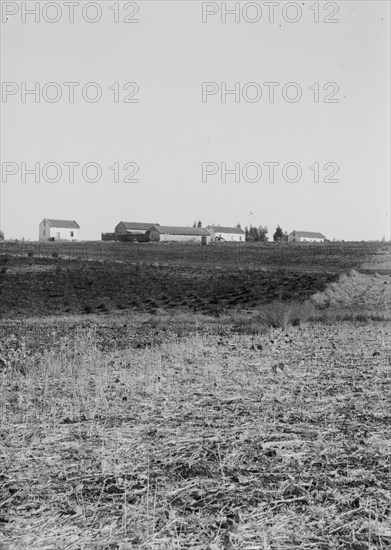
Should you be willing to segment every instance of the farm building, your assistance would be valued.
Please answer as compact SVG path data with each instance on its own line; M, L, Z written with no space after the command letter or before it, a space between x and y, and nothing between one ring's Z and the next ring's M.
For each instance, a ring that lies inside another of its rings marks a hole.
M103 241L109 241L132 242L136 241L141 242L146 242L150 239L147 234L147 230L152 226L159 226L159 224L148 223L134 222L126 222L122 221L117 224L113 233L102 233L101 237Z
M50 219L44 218L39 225L39 241L49 241L68 240L75 241L79 240L79 236L80 226L76 221L72 220L60 220Z
M288 242L323 242L327 239L323 234L318 232L313 232L299 231L293 230L288 236Z
M169 242L167 241L184 242L193 242L207 244L210 240L210 235L209 231L203 228L195 227L184 227L166 226L154 225L148 230L149 240L154 242L161 241Z
M245 242L245 232L241 228L235 227L210 226L209 226L206 227L209 232L211 237L212 242L220 241L237 242Z
M145 235L148 230L151 226L157 226L160 224L153 223L129 222L120 221L115 228L115 233L126 234L133 234L131 235L143 234Z

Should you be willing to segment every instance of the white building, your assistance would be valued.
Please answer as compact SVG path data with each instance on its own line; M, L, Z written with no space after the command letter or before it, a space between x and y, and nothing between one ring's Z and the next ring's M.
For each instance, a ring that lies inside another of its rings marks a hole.
M167 242L171 241L182 242L194 242L203 244L207 244L210 240L210 235L209 231L203 228L195 227L186 227L168 226L152 225L147 233L151 242L161 241L160 242L166 241Z
M293 230L288 236L288 242L313 242L317 243L320 242L324 242L327 238L321 233L315 232L299 231Z
M79 234L80 228L79 224L75 221L65 220L61 220L49 219L45 218L39 225L39 241L55 241L68 240L75 241L79 240Z
M220 242L218 241L225 242L223 241L232 242L245 242L245 232L241 228L235 227L210 226L207 226L207 229L210 233L212 242Z

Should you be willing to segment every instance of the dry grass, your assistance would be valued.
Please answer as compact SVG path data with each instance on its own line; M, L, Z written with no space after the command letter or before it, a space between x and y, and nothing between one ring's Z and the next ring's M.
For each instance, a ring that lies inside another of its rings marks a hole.
M390 275L368 274L359 273L352 269L348 274L342 274L337 282L331 283L325 291L314 295L311 300L316 306L325 307L336 306L338 307L346 305L360 307L367 310L373 307L378 307L391 308L391 280Z
M259 315L259 319L267 325L273 328L280 328L286 331L290 325L297 326L307 321L314 316L315 310L314 305L309 302L288 302L276 301L261 308Z
M0 370L1 471L0 480L0 547L6 550L34 549L244 549L384 549L390 546L391 455L389 432L391 400L390 330L384 323L341 325L290 327L287 335L278 328L258 336L232 335L228 337L195 334L145 349L129 348L108 353L100 349L94 328L79 329L74 339L61 339L56 347L34 357L25 350Z
M390 275L370 274L364 274L351 270L350 273L341 275L338 282L332 283L323 292L313 295L311 299L316 308L316 312L312 317L313 321L331 322L352 321L367 323L373 321L391 321L391 280Z

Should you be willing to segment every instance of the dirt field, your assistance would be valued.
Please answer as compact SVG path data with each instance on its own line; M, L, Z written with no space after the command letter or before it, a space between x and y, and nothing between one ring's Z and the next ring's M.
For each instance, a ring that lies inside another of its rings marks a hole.
M140 265L148 265L152 264L197 267L219 266L231 269L241 267L256 269L287 269L299 271L328 271L341 272L348 269L361 267L370 271L391 270L390 255L391 248L390 243L370 242L347 243L349 242L307 243L215 243L205 246L188 243L140 243L86 242L15 242L5 241L0 243L0 256L9 255L15 258L30 260L49 259L55 257L65 260L101 261Z
M31 261L6 257L0 267L1 312L0 333L0 548L6 550L107 550L154 549L245 550L382 550L391 546L391 332L390 328L391 278L389 274L306 272L241 269L195 269L172 266L108 264L85 262Z
M106 312L122 310L155 311L159 309L169 310L178 308L201 312L218 314L234 307L251 308L278 299L307 299L315 292L324 290L328 282L337 280L338 275L331 273L298 273L286 271L206 268L202 269L176 266L137 266L118 263L82 262L51 262L25 264L13 258L6 257L8 261L3 266L4 271L0 276L0 316L20 316Z

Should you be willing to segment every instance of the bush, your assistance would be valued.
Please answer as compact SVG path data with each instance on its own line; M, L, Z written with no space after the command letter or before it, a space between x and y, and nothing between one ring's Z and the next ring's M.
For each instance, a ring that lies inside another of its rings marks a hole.
M289 325L298 326L302 323L307 321L314 315L315 309L313 305L309 302L289 302L275 301L263 307L259 314L259 318L269 326L275 328L287 329Z

